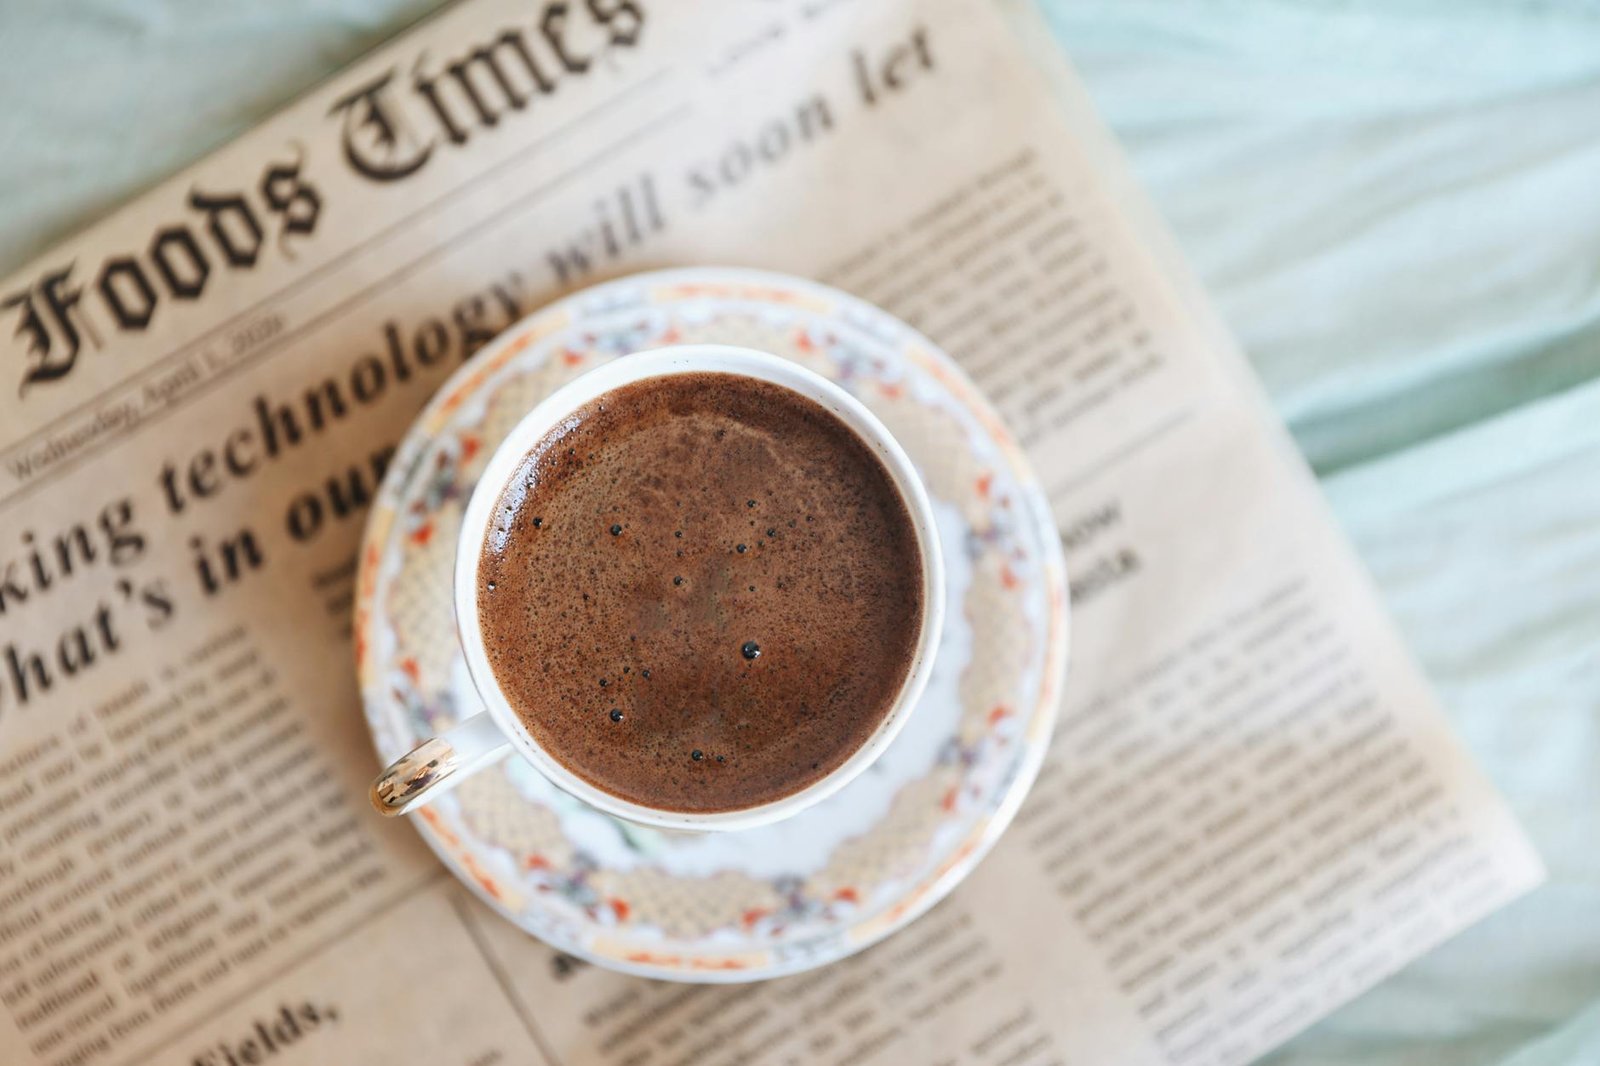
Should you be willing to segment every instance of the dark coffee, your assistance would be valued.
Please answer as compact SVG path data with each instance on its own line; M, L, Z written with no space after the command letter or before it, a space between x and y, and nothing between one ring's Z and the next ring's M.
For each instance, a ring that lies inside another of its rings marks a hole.
M578 776L610 794L656 809L714 813L752 807L795 793L831 773L862 745L885 717L908 674L920 633L923 598L920 549L906 504L882 462L854 431L814 401L783 387L731 374L697 373L650 379L614 390L587 405L533 448L501 495L480 566L479 611L484 643L499 686L539 744Z

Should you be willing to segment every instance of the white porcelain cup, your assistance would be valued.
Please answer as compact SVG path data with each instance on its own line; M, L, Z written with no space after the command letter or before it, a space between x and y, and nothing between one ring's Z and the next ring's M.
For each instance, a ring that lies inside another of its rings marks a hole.
M561 789L600 811L637 823L674 830L707 831L751 828L787 818L838 791L879 757L903 727L926 686L944 616L944 568L933 514L926 492L907 454L867 407L833 383L790 360L749 349L714 345L683 345L628 355L588 372L558 390L524 416L490 458L467 506L457 549L454 582L455 620L468 671L486 710L421 744L389 766L373 783L370 797L379 811L387 815L405 814L514 751ZM500 495L527 455L551 430L591 401L622 386L657 377L703 372L735 374L785 387L822 405L857 433L880 458L906 504L920 548L923 612L914 658L892 706L869 738L835 771L799 791L770 802L738 810L703 813L654 808L614 796L577 776L530 735L500 687L487 657L479 621L479 573L485 540Z

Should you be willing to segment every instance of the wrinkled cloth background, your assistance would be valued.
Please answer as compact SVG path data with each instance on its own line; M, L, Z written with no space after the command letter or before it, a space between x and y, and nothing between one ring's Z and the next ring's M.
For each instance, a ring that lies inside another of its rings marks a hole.
M1600 1064L1600 6L1564 0L1039 0L1048 23L1257 369L1466 742L1509 800L1551 868L1550 884L1411 966L1267 1059L1275 1065ZM0 12L0 273L6 273L147 185L196 159L433 8L433 0L6 0Z

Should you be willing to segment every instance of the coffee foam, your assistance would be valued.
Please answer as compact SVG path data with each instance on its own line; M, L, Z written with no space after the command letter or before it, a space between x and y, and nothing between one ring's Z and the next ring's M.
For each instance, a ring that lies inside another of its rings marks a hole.
M707 812L745 809L797 792L835 770L868 739L890 709L911 667L922 615L921 555L908 509L888 472L867 443L821 405L784 387L735 375L695 373L645 380L602 395L554 429L531 450L497 501L480 568L479 608L485 646L498 683L534 738L580 778L626 800L664 810Z

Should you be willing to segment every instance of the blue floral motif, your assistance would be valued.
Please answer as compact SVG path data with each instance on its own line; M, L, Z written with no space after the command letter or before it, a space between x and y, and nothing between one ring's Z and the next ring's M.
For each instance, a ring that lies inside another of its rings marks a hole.
M848 889L840 890L831 898L822 898L809 893L804 879L793 875L783 875L771 882L773 889L781 899L776 908L752 910L746 913L743 923L750 934L775 937L785 934L790 927L814 922L835 923L855 911L858 900L855 891Z
M441 437L424 462L426 468L419 476L418 486L402 518L404 532L412 539L425 540L431 532L434 516L448 503L467 500L475 484L462 476L463 469L481 447L480 441L475 435L463 434Z
M429 696L422 691L416 660L406 659L388 673L391 695L411 722L426 724L420 732L432 733L457 721L456 696L448 686Z
M589 919L603 925L615 925L626 920L630 909L623 900L605 897L593 882L593 877L600 869L599 863L587 852L580 850L574 852L569 865L562 869L540 865L534 866L541 888L552 892L584 912Z
M624 325L598 332L588 332L581 335L580 349L615 357L625 356L639 351L671 342L673 338L662 335L669 332L663 316L657 314L642 314L639 318Z
M858 345L840 337L837 333L818 324L810 324L801 328L802 346L818 351L837 368L836 375L837 383L853 393L860 382L883 379L886 366L882 359L876 358Z

